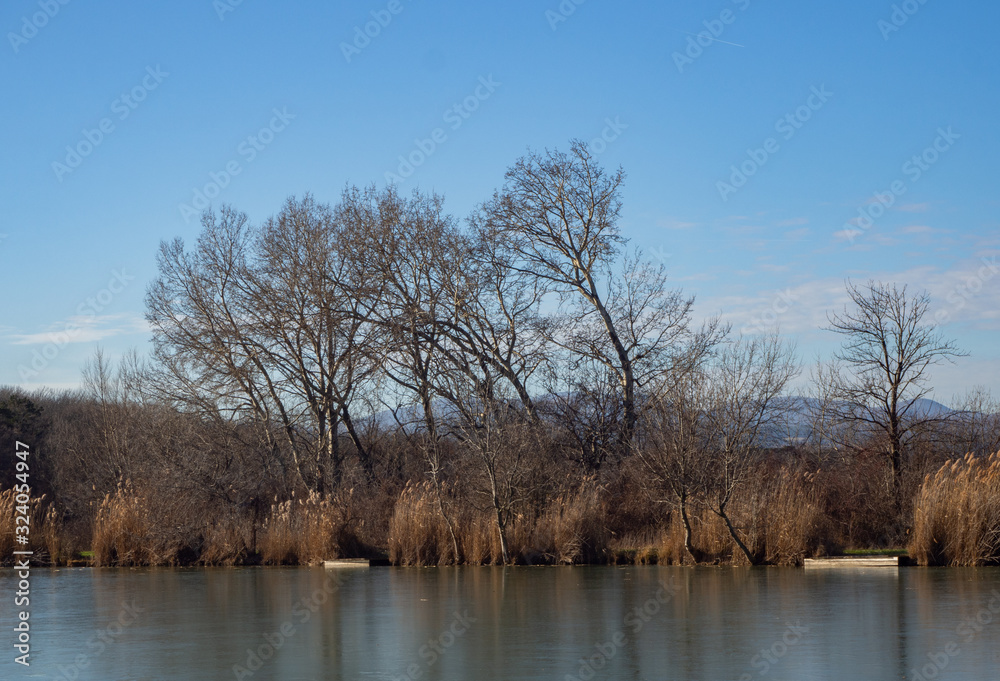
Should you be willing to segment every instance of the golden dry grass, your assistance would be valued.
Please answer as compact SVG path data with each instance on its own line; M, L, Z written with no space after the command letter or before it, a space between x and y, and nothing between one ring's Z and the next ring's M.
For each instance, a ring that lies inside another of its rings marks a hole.
M444 490L447 508L453 522L460 555L456 557L447 524L441 514L435 490L430 482L406 485L396 502L389 528L389 558L394 564L418 566L463 564L478 565L497 565L503 562L501 546L495 518L491 513L466 504L458 504L448 497L448 489ZM512 562L529 562L534 553L531 540L532 524L522 515L511 520L507 528L508 551Z
M198 562L208 565L225 565L229 566L239 564L250 558L254 549L253 530L253 523L250 515L231 512L214 518L207 525L204 532L204 542Z
M353 552L358 543L354 530L349 499L325 498L312 491L308 497L275 502L261 532L259 544L263 562L271 564L316 564L328 559L343 557Z
M976 457L971 454L948 462L935 473L927 475L914 501L914 526L908 553L921 565L975 566L1000 563L1000 451L988 457Z
M125 566L152 565L173 562L177 551L157 540L155 529L157 522L144 497L128 483L120 483L114 494L107 494L98 504L94 519L93 541L92 548L95 566Z
M564 564L595 563L607 562L610 536L606 524L607 514L601 495L601 490L593 479L587 477L576 490L560 494L538 519L534 534L534 548L554 562Z
M0 560L11 562L14 551L33 551L32 561L58 564L64 560L61 535L62 530L61 517L53 505L47 503L45 496L30 498L27 504L17 504L18 494L14 488L0 491L0 556ZM29 544L21 544L17 542L16 515L20 515L22 511L27 511Z
M776 473L766 476L766 484L758 485L750 503L741 506L753 506L752 516L746 523L753 528L751 550L762 554L766 563L778 565L801 565L804 558L827 553L830 548L831 524L822 507L821 491L816 486L817 473L805 473L783 468Z
M461 562L461 557L455 555L447 525L439 510L436 494L430 482L407 484L397 499L389 526L388 540L390 561L395 564L420 566L453 564ZM477 553L482 550L476 548Z

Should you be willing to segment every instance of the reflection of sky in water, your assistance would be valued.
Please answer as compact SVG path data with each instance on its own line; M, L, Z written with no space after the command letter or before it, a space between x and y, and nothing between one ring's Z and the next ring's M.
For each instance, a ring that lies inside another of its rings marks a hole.
M581 678L606 679L802 680L813 679L901 680L931 664L946 665L945 678L957 681L995 678L1000 656L995 642L1000 628L1000 570L922 569L847 571L808 571L792 569L636 568L558 568L370 569L325 572L321 569L39 570L32 573L32 665L29 670L14 664L10 653L0 660L0 678L55 678L100 679L235 679L234 666L257 667L253 679L554 679ZM0 590L11 593L13 572L0 574ZM134 602L139 614L132 625L125 606ZM12 621L5 605L2 623ZM999 612L989 614L990 598Z

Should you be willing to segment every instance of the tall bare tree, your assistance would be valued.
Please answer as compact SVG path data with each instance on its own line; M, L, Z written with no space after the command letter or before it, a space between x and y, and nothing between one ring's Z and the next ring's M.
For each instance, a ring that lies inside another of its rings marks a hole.
M464 396L457 405L458 411L452 419L451 431L460 441L464 450L471 459L473 473L467 482L476 496L487 501L483 506L493 515L501 550L502 561L505 565L513 562L508 537L510 525L533 493L542 483L538 454L539 430L524 408L514 398L498 395L475 394L456 385L455 392Z
M669 381L664 381L650 397L650 403L640 419L640 435L634 447L636 456L647 472L647 491L656 501L672 506L680 517L684 533L684 549L696 564L703 558L694 545L691 510L702 503L706 488L707 456L712 448L706 371L703 358L693 358L683 371L674 373Z
M569 152L528 153L507 171L503 188L481 207L481 221L503 234L513 255L508 267L537 279L548 291L559 296L565 313L564 323L550 339L568 349L599 361L616 375L623 407L623 440L630 441L639 411L637 393L647 372L663 367L661 352L686 333L692 300L666 288L663 271L642 261L638 254L621 264L618 257L625 241L617 227L621 209L620 191L625 175L621 169L608 174L595 160L584 143L573 140Z
M438 321L445 335L439 346L452 363L466 368L466 375L480 375L482 394L489 396L504 384L514 391L528 416L537 421L535 404L529 388L540 368L548 365L549 350L545 335L548 318L539 312L546 291L537 279L512 267L515 258L502 233L475 213L470 220L472 231L453 254L451 275L443 280L450 311Z
M444 495L445 452L439 412L442 383L438 380L443 364L449 360L447 334L440 320L450 317L451 306L445 281L452 277L457 253L462 253L461 237L451 218L444 213L442 197L415 192L407 199L391 187L381 190L370 187L363 190L351 188L345 191L337 208L339 219L353 234L355 271L368 282L354 290L366 318L382 328L382 341L378 346L380 372L389 384L380 398L396 417L403 432L421 452L435 493L439 511L449 530L455 562L460 561L460 551L452 517ZM416 408L418 424L413 422L411 406Z
M743 540L728 511L730 502L747 482L760 453L764 448L779 445L784 431L784 417L790 407L781 398L788 383L798 372L793 347L773 335L740 337L723 346L710 369L707 416L712 442L708 452L710 459L706 468L706 500L709 509L723 520L734 543L750 564L758 564L764 558L752 552Z
M898 504L906 445L912 434L942 420L943 415L928 411L920 401L930 393L928 370L933 365L967 355L950 340L946 340L934 324L924 320L931 301L926 292L909 295L906 288L871 280L861 286L848 280L847 291L852 303L840 312L829 314L830 330L844 336L843 346L836 356L843 369L829 373L831 403L838 422L856 425L882 442L882 448L891 468Z
M259 227L252 227L246 215L224 207L220 214L206 213L196 249L188 252L181 241L162 244L158 263L160 274L147 293L147 317L154 329L154 355L163 370L160 383L165 395L195 410L228 412L232 418L277 425L293 461L292 473L301 485L324 494L336 483L341 473L340 425L346 423L364 461L365 449L351 426L350 405L356 389L375 368L366 347L375 330L358 312L350 268L345 267L345 250L352 248L328 206L317 204L308 196L300 201L290 199L279 214Z

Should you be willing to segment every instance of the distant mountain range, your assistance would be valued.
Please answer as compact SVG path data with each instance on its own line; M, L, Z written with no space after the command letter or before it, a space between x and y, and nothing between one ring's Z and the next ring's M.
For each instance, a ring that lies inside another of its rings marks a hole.
M810 436L816 416L821 408L821 401L815 398L799 396L786 396L778 399L774 410L781 413L779 419L781 423L773 434L776 441L772 444L801 442ZM395 415L392 410L387 409L376 413L371 417L380 428L393 429L402 424L406 430L418 430L422 427L423 417L422 409L417 405L408 405L398 409ZM955 412L936 401L922 398L917 400L911 412L912 416L922 418L935 418L947 416ZM458 415L455 407L443 399L436 399L433 406L438 418L446 419ZM534 398L539 405L557 396L541 396ZM566 394L558 396L564 398Z
M815 398L796 396L780 397L775 410L782 411L781 418L783 424L774 435L788 444L802 442L810 436L816 418L822 411L822 402ZM915 401L908 415L915 418L941 418L955 413L953 410L933 400L922 398ZM843 402L833 406L846 406Z

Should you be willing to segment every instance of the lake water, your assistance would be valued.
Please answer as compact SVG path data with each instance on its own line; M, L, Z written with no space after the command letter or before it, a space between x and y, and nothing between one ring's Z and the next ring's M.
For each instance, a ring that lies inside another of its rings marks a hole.
M813 679L890 680L932 678L981 681L1000 677L1000 569L872 569L864 571L808 571L800 569L676 568L645 567L389 568L326 570L319 568L33 570L31 576L31 667L15 664L13 602L16 585L12 570L0 571L4 641L0 678L99 680L183 679L368 680L666 679L803 681Z

